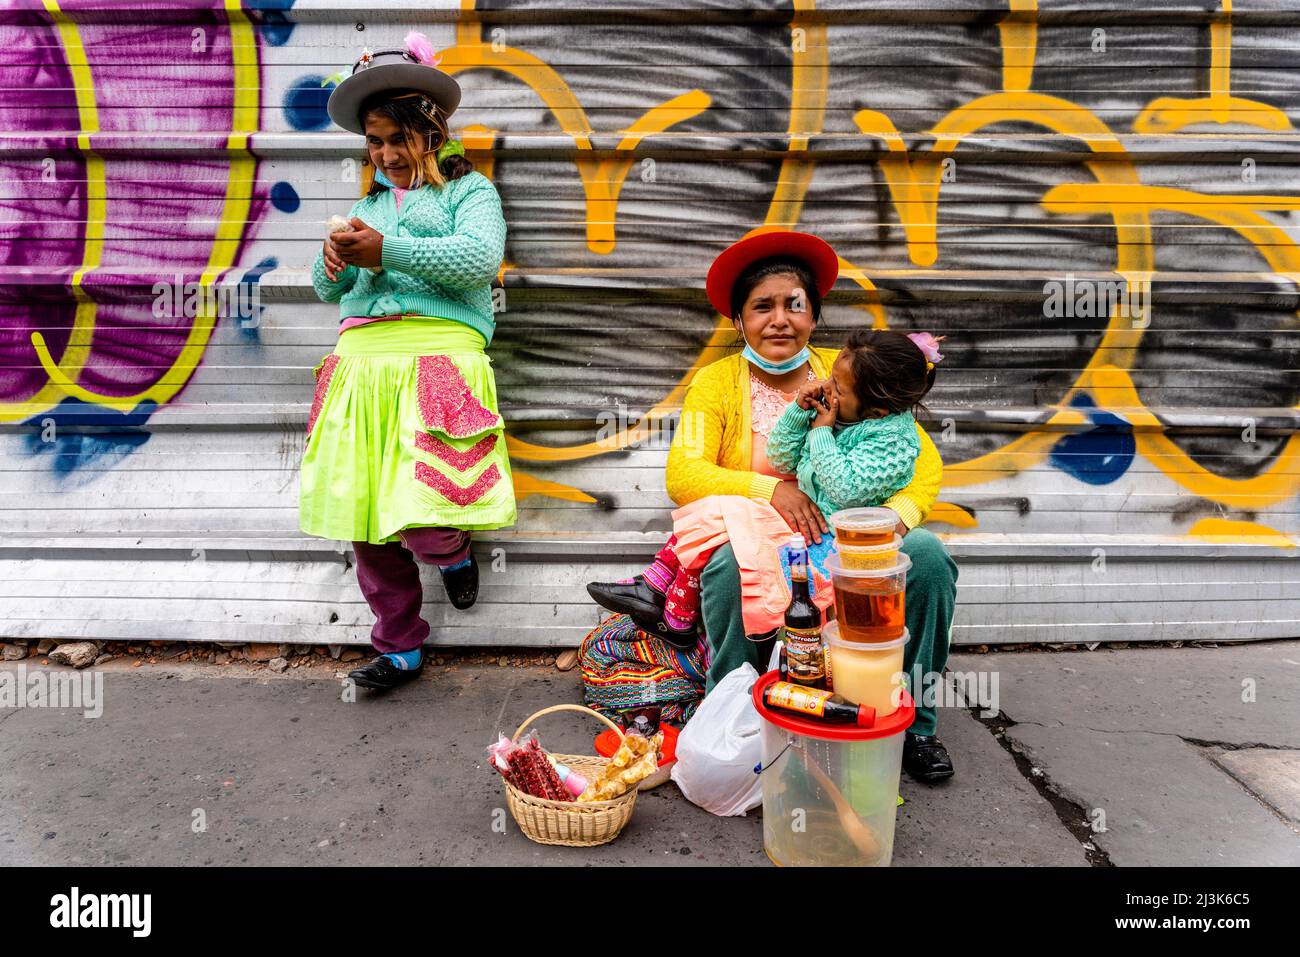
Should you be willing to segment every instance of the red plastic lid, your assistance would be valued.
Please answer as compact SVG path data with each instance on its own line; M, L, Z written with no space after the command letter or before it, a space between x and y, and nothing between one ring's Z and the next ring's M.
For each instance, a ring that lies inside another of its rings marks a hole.
M671 725L664 723L660 726L665 735L661 746L659 766L663 766L676 760L675 750L679 734L679 730ZM619 738L615 731L608 728L595 737L595 747L597 754L603 757L611 757L618 749L620 742Z
M826 723L801 717L793 713L769 709L762 700L765 688L781 679L775 670L762 675L752 688L752 697L757 711L764 719L781 728L806 736L831 741L867 740L887 737L904 732L913 722L915 710L914 703L907 691L903 689L900 705L892 714L877 719L873 726L867 727Z

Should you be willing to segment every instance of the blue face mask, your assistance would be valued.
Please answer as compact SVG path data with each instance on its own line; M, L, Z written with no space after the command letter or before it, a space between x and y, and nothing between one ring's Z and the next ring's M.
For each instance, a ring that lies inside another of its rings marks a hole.
M788 373L793 371L809 361L809 349L806 345L794 355L784 360L777 362L762 357L755 351L745 338L745 346L742 352L742 357L767 373L778 375ZM744 335L742 330L742 339Z

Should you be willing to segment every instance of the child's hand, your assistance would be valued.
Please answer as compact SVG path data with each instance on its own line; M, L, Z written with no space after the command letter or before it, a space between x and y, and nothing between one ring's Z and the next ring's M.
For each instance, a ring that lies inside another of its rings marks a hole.
M815 428L823 426L829 426L833 427L837 418L839 404L837 394L829 390L825 390L824 395L828 407L814 406L817 412L809 428Z
M332 282L336 282L340 273L345 269L346 265L339 257L330 239L328 237L324 243L323 251L324 267L327 278Z
M351 232L332 233L330 239L335 245L339 257L343 262L365 268L380 266L382 254L382 235L354 216L350 222L353 228Z
M815 401L824 397L826 382L822 380L813 380L806 383L798 389L795 400L801 409L807 410L811 408L819 409L822 407Z

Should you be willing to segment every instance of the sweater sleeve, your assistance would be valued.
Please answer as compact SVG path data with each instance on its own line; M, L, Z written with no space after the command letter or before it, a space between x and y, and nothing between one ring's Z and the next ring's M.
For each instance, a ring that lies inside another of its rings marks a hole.
M914 443L900 441L894 433L884 432L878 435L870 433L851 450L840 449L829 426L820 426L811 430L809 444L811 462L820 487L827 497L840 508L877 504L908 484L913 476L916 447Z
M471 173L465 179L473 178L455 206L453 233L440 237L383 236L381 263L384 268L407 273L451 289L466 291L490 285L500 269L504 254L506 227L499 195L494 185L481 174Z
M815 413L812 409L805 410L792 400L777 421L767 439L766 450L767 459L771 466L779 472L790 474L796 472L809 432L809 425Z
M334 303L342 299L353 286L359 274L359 268L354 264L348 264L338 275L338 279L332 282L326 275L323 248L317 251L312 270L312 282L317 295L323 302Z
M917 431L920 442L920 451L915 462L912 482L881 504L895 511L909 530L923 523L937 499L943 476L943 466L941 458L932 440L918 422Z
M723 413L720 390L711 387L712 381L697 379L687 391L679 423L670 446L664 483L668 494L678 506L712 495L739 495L769 502L780 480L757 472L729 469L718 464L723 432Z

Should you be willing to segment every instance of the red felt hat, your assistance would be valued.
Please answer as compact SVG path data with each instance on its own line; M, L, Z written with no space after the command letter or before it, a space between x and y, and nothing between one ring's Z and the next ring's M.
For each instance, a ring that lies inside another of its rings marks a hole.
M717 312L730 319L732 287L742 271L756 261L779 255L796 258L804 262L813 274L819 293L823 297L830 292L838 276L839 258L833 248L823 240L811 234L793 231L774 226L761 226L752 230L721 253L714 261L707 274L706 289L709 300Z

